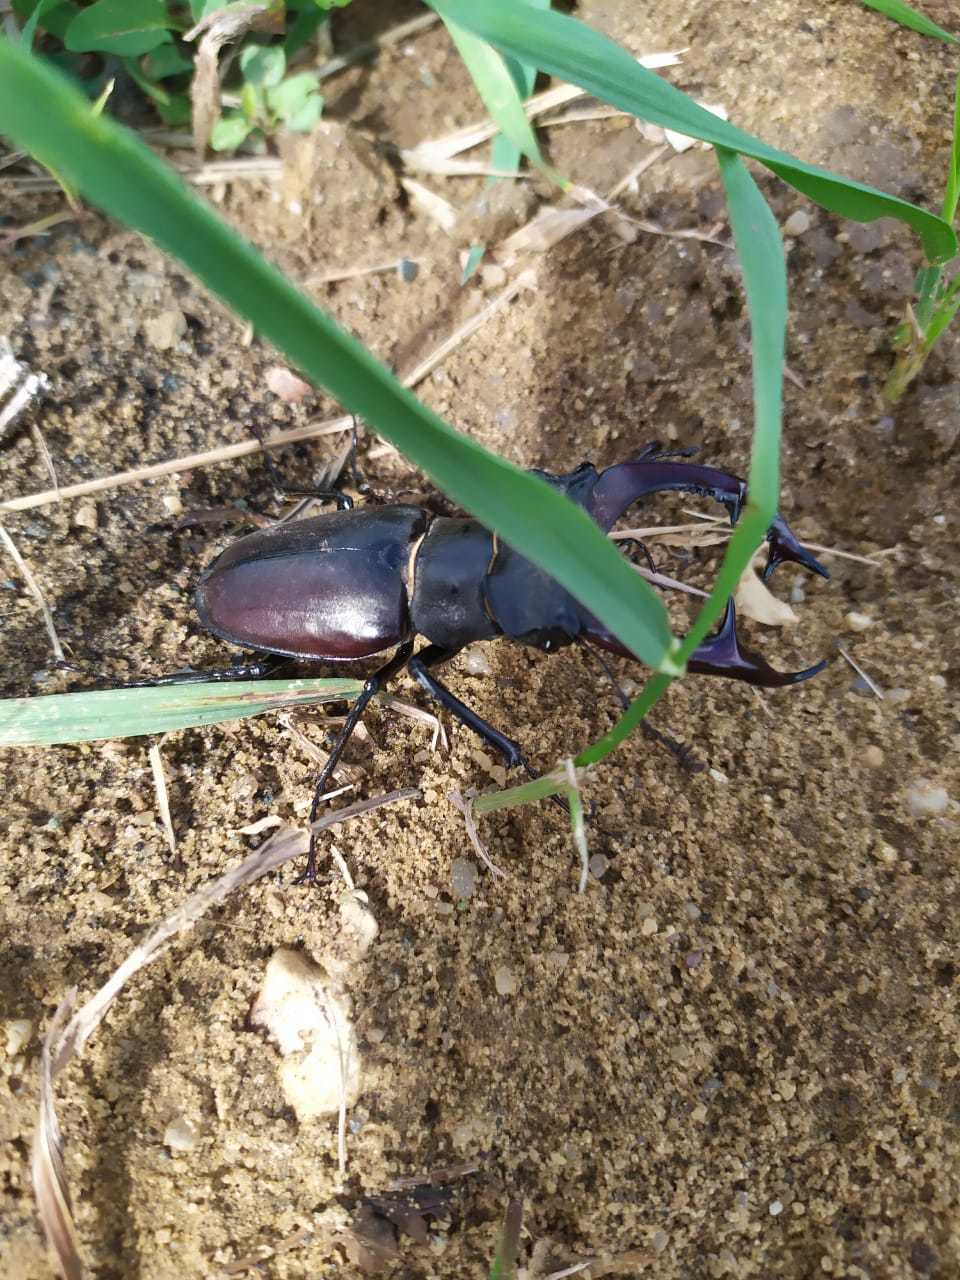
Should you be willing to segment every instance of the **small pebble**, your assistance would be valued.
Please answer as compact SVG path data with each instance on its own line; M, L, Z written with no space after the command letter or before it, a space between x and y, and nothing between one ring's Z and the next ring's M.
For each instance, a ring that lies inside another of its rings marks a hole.
M504 267L498 264L490 264L481 267L481 277L483 286L485 290L490 290L498 288L502 288L506 281L506 271Z
M503 996L515 994L519 986L516 976L510 968L504 965L499 965L494 972L494 979L497 993Z
M947 686L947 680L942 674L933 674L928 678L932 686L939 691L945 690Z
M769 1212L771 1216L779 1216L783 1211L784 1206L781 1201L775 1200L769 1204Z
M466 651L463 659L464 667L469 674L487 676L492 675L492 669L486 653L478 646L473 646Z
M416 262L405 258L400 260L399 269L399 275L401 280L405 283L410 283L415 280L419 272L419 266Z
M878 747L874 745L869 745L864 752L864 758L869 767L878 768L882 766L885 758L882 750Z
M13 1019L4 1023L4 1047L7 1056L12 1058L20 1054L32 1038L34 1030L33 1021L26 1019Z
M92 531L96 530L98 526L98 514L96 505L93 503L84 503L79 506L74 513L73 522L74 526Z
M803 587L798 584L791 587L790 598L791 604L799 604L804 602L806 598L806 593Z
M684 904L684 912L688 919L695 921L700 919L702 914L701 910L696 903L690 901Z
M885 699L889 704L897 705L905 702L909 700L911 696L911 691L903 687L896 687L885 692Z
M925 779L919 779L911 786L907 794L907 803L912 815L917 818L925 818L942 814L946 809L949 801L946 790Z
M197 1146L199 1134L195 1125L186 1116L178 1116L168 1124L164 1132L163 1139L164 1144L173 1152L187 1152L192 1150Z
M809 230L811 225L811 219L809 214L804 210L797 210L788 217L783 226L784 235L793 236L798 236L803 234Z
M854 611L850 611L845 616L845 623L848 630L855 632L863 632L873 625L874 620L864 613Z
M177 516L183 513L183 504L179 494L175 493L169 493L162 496L162 502L165 512L171 516Z
M590 873L595 879L600 880L608 869L609 865L609 859L601 854L595 854L590 857L588 865Z
M468 859L458 858L453 861L451 868L451 892L454 897L460 899L469 899L474 893L478 877L478 869L476 864Z
M658 923L655 917L648 917L642 919L641 928L641 934L647 937L652 936L658 932Z

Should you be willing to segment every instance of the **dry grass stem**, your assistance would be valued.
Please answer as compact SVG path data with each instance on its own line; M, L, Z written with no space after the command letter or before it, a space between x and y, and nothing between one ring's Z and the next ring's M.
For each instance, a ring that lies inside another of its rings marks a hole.
M424 214L446 233L451 234L456 226L459 214L454 205L421 183L409 178L403 178L400 183L409 196L412 204L418 211Z
M567 758L564 762L564 770L568 785L567 799L569 804L574 842L580 856L581 866L578 893L582 894L586 891L589 875L589 853L586 839L582 800L577 770L572 758Z
M17 567L27 587L33 596L41 612L55 658L60 663L66 661L64 652L55 628L52 615L37 581L4 526L0 523L0 540Z
M488 141L499 131L499 125L487 118L438 138L427 140L400 152L403 162L415 167L439 159L448 159ZM528 117L535 118L587 94L579 86L559 84L525 101L524 108ZM636 60L645 68L654 70L679 64L681 51L642 56Z
M373 274L381 274L400 270L405 263L421 264L425 259L419 258L407 258L403 257L367 266L359 266L332 270L311 276L305 281L306 288L311 288L362 277Z
M158 809L167 842L172 854L177 855L176 838L173 826L169 803L169 798L161 752L162 737L152 743L149 749L149 757L154 784Z
M838 651L841 656L860 677L875 696L879 699L884 700L884 692L871 678L865 671L845 649L839 646Z
M482 842L479 836L473 811L473 804L476 794L472 789L463 794L456 790L451 791L448 796L451 802L463 814L467 834L480 859L494 877L506 877L506 873L494 864Z
M582 1272L593 1265L597 1262L597 1258L591 1258L551 1273L543 1278L543 1280L566 1280L566 1278Z
M410 1190L422 1186L434 1186L438 1184L455 1181L480 1171L482 1165L472 1162L465 1162L455 1165L438 1167L419 1175L402 1176L392 1180L386 1184L385 1191L392 1192Z
M331 844L330 849L330 857L338 869L343 879L348 890L352 893L356 891L355 884L347 862L336 846Z
M449 751L449 743L445 729L441 720L438 715L396 698L391 695L385 695L380 700L383 704L398 714L422 723L428 724L432 729L431 751L435 752L439 742L445 751Z
M77 1244L63 1157L64 1144L55 1109L54 1079L57 1069L55 1064L56 1052L65 1025L72 1016L75 992L69 992L56 1011L44 1039L40 1070L38 1119L32 1147L31 1174L38 1211L49 1249L56 1259L59 1273L66 1280L82 1280L83 1268Z
M33 423L31 431L36 447L50 479L51 485L55 492L59 492L59 483L54 464L44 437L38 425Z
M126 983L139 971L163 953L174 938L192 928L209 911L236 890L244 887L306 852L309 837L306 831L286 828L276 833L243 861L187 898L139 943L95 995L73 1014L74 992L65 998L53 1019L45 1041L41 1081L41 1099L34 1144L32 1171L35 1193L48 1242L56 1254L63 1274L70 1280L82 1280L83 1269L77 1250L62 1157L63 1145L54 1106L53 1084L57 1076L81 1051ZM420 793L413 787L355 803L328 814L310 826L315 833L384 806L417 797Z
M874 567L879 567L879 558L892 555L899 549L898 545L880 550L867 556L812 542L801 541L800 545L806 549L825 555L846 559ZM684 508L683 513L689 515L702 523L716 526L718 534L722 535L718 540L729 540L733 532L725 523L723 517ZM619 531L609 536L616 537L631 536L631 531ZM648 538L652 537L656 527L647 533ZM639 536L638 530L633 536Z

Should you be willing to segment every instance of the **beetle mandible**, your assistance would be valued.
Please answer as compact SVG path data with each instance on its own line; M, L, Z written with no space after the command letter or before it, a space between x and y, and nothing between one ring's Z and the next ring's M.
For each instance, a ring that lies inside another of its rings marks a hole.
M399 504L354 508L342 494L341 510L257 531L233 543L210 564L200 577L195 600L201 624L220 638L244 648L288 658L330 663L355 662L395 650L388 662L367 679L349 713L317 781L311 815L315 821L323 793L346 744L372 698L405 666L430 696L501 754L508 767L520 766L536 777L517 743L484 720L440 682L431 670L471 643L504 636L549 653L580 640L629 658L632 653L560 584L474 519L435 516L421 506ZM654 492L672 490L710 497L722 504L735 524L746 498L746 484L735 476L711 467L676 461L655 442L633 459L599 471L589 462L564 475L532 471L582 507L606 533L633 502ZM759 655L741 647L736 633L734 604L730 600L718 631L695 651L688 665L691 672L722 676L769 688L794 684L817 674L826 662L790 674L775 670ZM779 513L768 528L769 555L764 581L782 561L792 561L826 578L830 574L800 544ZM316 840L312 839L304 881L316 877ZM414 654L414 640L419 634L429 643ZM262 662L246 671L261 674L268 666Z

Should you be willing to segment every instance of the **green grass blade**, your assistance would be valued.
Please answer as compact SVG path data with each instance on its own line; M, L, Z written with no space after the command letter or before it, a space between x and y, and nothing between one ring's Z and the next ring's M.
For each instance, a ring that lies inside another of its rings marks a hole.
M895 197L805 163L749 135L702 108L657 75L640 66L628 52L585 24L554 11L538 11L510 0L487 0L481 5L469 0L426 0L445 19L455 21L505 53L533 62L541 69L576 84L602 100L639 117L758 160L790 184L826 208L855 220L870 221L882 216L894 216L912 227L922 238L927 258L936 263L955 256L958 244L952 228L935 215Z
M508 1203L503 1226L498 1239L496 1254L490 1272L490 1280L516 1280L523 1212L522 1201L513 1200Z
M960 74L958 76L955 88L952 147L942 213L944 220L953 225L955 219L960 188Z
M728 150L717 150L718 160L727 196L737 251L742 267L750 317L753 351L755 420L747 505L723 560L714 588L676 654L677 663L685 663L719 618L742 573L767 530L777 504L782 395L782 381L787 309L786 269L780 232L768 205L740 159ZM607 756L633 732L670 685L673 676L661 672L652 677L636 699L609 732L575 758L577 768L595 764ZM564 784L543 779L476 799L473 811L480 814L541 798L546 793L564 791Z
M463 437L403 388L384 366L340 328L205 205L129 131L103 117L93 118L87 101L58 72L4 39L0 39L0 131L63 176L102 209L148 236L181 261L305 373L402 450L450 496L559 581L603 621L646 663L659 668L672 638L663 605L584 512L543 483Z
M960 43L957 37L946 31L924 15L911 7L902 0L862 0L865 6L878 12L898 23L919 33L951 43Z
M0 747L64 744L162 733L185 728L202 726L297 706L352 699L362 690L362 680L334 678L330 679L268 680L174 685L165 687L92 691L0 700Z
M444 19L449 33L489 114L498 126L502 135L509 139L516 151L524 154L539 168L555 181L561 181L560 176L545 160L541 154L532 126L524 110L521 92L505 59L495 48L454 22Z

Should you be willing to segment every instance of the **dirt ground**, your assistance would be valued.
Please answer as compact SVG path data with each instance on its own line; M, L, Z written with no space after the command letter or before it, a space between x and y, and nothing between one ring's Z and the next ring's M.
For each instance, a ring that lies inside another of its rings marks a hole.
M319 955L338 926L339 876L308 892L289 869L235 897L134 980L58 1091L83 1253L101 1280L224 1276L233 1262L269 1254L257 1273L272 1278L361 1274L342 1237L360 1201L401 1177L472 1164L423 1244L404 1234L385 1272L407 1278L486 1276L508 1199L524 1202L523 1263L533 1278L600 1257L589 1273L679 1277L960 1276L960 1025L958 1021L958 634L960 343L949 334L902 405L891 410L878 394L920 247L900 224L840 221L764 174L758 178L788 236L791 307L781 509L804 538L861 555L896 547L875 566L831 556L829 584L783 569L774 583L801 615L793 629L743 629L780 666L803 666L843 645L887 696L878 699L841 659L809 685L761 696L741 684L692 678L673 688L653 716L710 767L693 775L639 737L592 776L591 850L609 861L582 897L567 824L550 805L484 820L481 834L507 879L481 874L472 897L456 898L452 862L475 857L449 791L493 785L492 763L467 731L451 725L452 752L431 754L426 727L378 710L353 754L363 795L416 784L423 798L338 828L334 842L370 901L380 935L350 982L362 1059L362 1095L349 1115L347 1179L338 1178L334 1120L297 1121L277 1082L278 1051L248 1019L268 959L281 946ZM269 813L302 823L314 765L277 722L270 718L173 734L162 745L179 847L171 854L158 821L145 740L3 753L0 871L0 1068L0 1253L5 1274L31 1280L49 1275L27 1175L42 1030L69 987L89 996L153 923L257 843L238 830ZM536 260L537 283L450 356L420 391L467 434L525 466L609 465L656 437L700 447L700 460L744 473L751 430L749 328L732 250L703 240L642 233L630 244L599 219ZM321 394L288 407L263 382L276 357L142 239L90 214L0 256L0 324L21 360L51 378L50 394L23 422L41 430L62 486L338 412ZM310 180L232 185L220 207L352 331L403 373L496 292L503 270L460 288L457 244L411 205L374 144L413 145L481 114L457 57L438 28L332 80ZM957 55L850 3L813 7L791 0L638 6L625 0L587 0L579 13L638 52L687 48L669 79L775 145L928 206L940 207ZM191 585L233 529L168 530L169 511L238 502L270 510L274 489L258 459L223 464L3 518L41 583L72 653L120 678L234 659L193 617ZM486 646L489 675L453 664L449 684L547 766L599 736L616 717L615 702L579 651L546 657L502 644ZM705 235L724 217L713 158L697 149L655 162L621 201L629 215ZM37 609L8 560L0 582L0 647L6 695L60 690ZM551 158L578 182L606 191L653 147L630 122L615 119L549 130ZM0 497L48 487L34 435L24 428L0 444ZM290 484L308 484L338 448L337 437L284 450L277 462ZM358 3L337 17L341 48L415 9ZM404 257L420 260L414 281L388 271L329 286L319 274ZM397 458L366 456L368 476L384 489L419 483ZM915 817L908 795L924 779L951 797L942 814ZM479 194L475 179L422 178L460 209ZM5 201L13 224L61 207L53 195ZM188 1121L196 1136L189 1150L171 1150L169 1126ZM24 1018L33 1026L25 1046L10 1028ZM299 719L320 740L321 715ZM950 4L923 7L948 24Z

